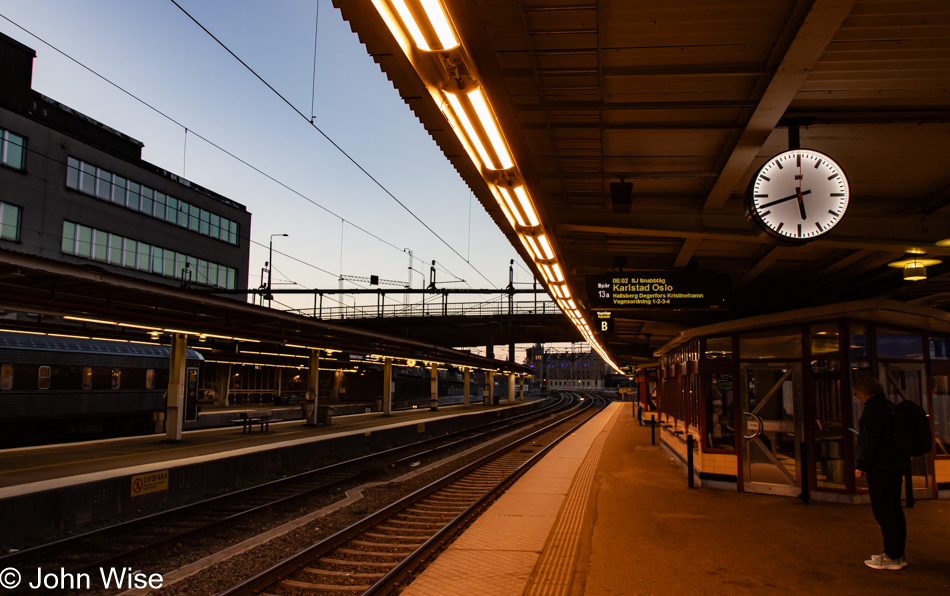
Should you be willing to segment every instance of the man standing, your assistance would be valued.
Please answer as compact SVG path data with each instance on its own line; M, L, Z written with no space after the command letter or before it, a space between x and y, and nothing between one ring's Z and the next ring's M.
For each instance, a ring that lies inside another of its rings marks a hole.
M899 570L907 564L904 554L906 535L906 523L901 504L901 493L904 464L903 459L894 450L894 404L887 399L881 383L872 376L860 376L854 382L854 396L864 403L864 411L859 422L856 479L866 475L873 514L882 531L885 552L865 561L866 565L874 569L890 569Z

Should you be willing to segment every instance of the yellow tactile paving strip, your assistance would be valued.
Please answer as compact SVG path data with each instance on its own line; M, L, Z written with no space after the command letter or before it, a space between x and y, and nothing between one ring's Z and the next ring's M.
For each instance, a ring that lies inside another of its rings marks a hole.
M609 422L593 442L583 463L577 474L542 553L523 592L525 596L564 596L570 594L573 576L577 561L585 512L605 441L620 411L618 407Z
M403 596L439 596L453 594L477 594L481 596L509 596L522 594L532 577L532 572L550 547L554 550L555 566L568 565L560 546L567 538L574 543L569 552L572 557L577 552L578 537L568 538L570 532L578 533L590 486L604 440L621 407L621 403L613 403L593 420L556 447L509 490L403 592ZM538 573L538 585L547 586L552 580ZM557 541L551 539L553 527L559 532ZM567 570L569 584L574 565L570 564Z

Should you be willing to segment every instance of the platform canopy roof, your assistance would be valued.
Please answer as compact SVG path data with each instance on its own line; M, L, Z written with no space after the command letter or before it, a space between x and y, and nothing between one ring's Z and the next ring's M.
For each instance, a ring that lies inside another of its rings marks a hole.
M554 297L569 291L581 331L594 327L586 276L647 272L717 272L728 276L731 288L726 310L631 310L615 313L614 333L591 335L619 365L643 357L685 328L731 319L876 296L945 309L950 303L950 251L935 244L950 235L950 3L940 0L369 0L333 0L368 51L536 275L549 279ZM746 191L757 170L771 157L794 146L797 132L799 147L818 150L836 159L850 180L850 204L840 224L823 237L803 245L783 244L763 234L746 215ZM929 267L927 281L904 281L901 269L887 266L915 248L944 263ZM632 182L632 205L627 213L615 213L610 183ZM518 186L534 211L535 222L517 198ZM479 107L477 88L488 108ZM501 139L492 139L492 122Z
M202 355L213 361L239 363L297 365L315 349L324 359L320 366L345 367L354 362L380 362L389 356L398 366L435 364L528 375L532 369L515 363L489 358L427 342L409 339L248 304L244 295L224 297L188 288L179 288L109 272L95 265L77 266L0 249L0 330L46 334L53 337L85 338L168 344L171 335L186 334L189 347L211 349Z

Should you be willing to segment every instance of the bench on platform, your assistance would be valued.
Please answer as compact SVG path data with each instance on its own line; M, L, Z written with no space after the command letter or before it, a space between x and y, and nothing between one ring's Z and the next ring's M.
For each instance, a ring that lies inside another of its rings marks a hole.
M261 411L255 412L250 415L246 412L241 413L239 418L228 420L232 424L241 424L243 428L243 433L248 433L252 431L255 424L260 424L260 432L268 432L270 422L279 422L282 420L273 418L271 411Z

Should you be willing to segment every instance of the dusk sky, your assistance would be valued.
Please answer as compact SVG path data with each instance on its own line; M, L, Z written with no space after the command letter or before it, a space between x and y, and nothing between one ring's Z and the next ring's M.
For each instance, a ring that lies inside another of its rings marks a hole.
M530 282L532 277L515 252L328 0L301 0L262 3L248 0L178 0L181 5L299 110L394 195L466 259L461 258L406 211L170 1L88 0L5 0L0 6L0 31L34 49L33 89L145 143L143 159L245 205L252 214L249 286L258 286L271 234L290 234L274 239L274 280L304 287L337 288L339 273L406 281L409 259L402 249L411 249L416 258L414 287L421 287L434 258L438 263L440 281L467 280L449 287L507 286L509 259L516 258L515 281ZM33 34L182 125L178 125L35 38ZM271 180L204 141L198 135L222 147L297 193ZM287 304L304 307L313 299L279 299ZM347 220L345 224L313 202ZM383 243L355 226L383 238Z

